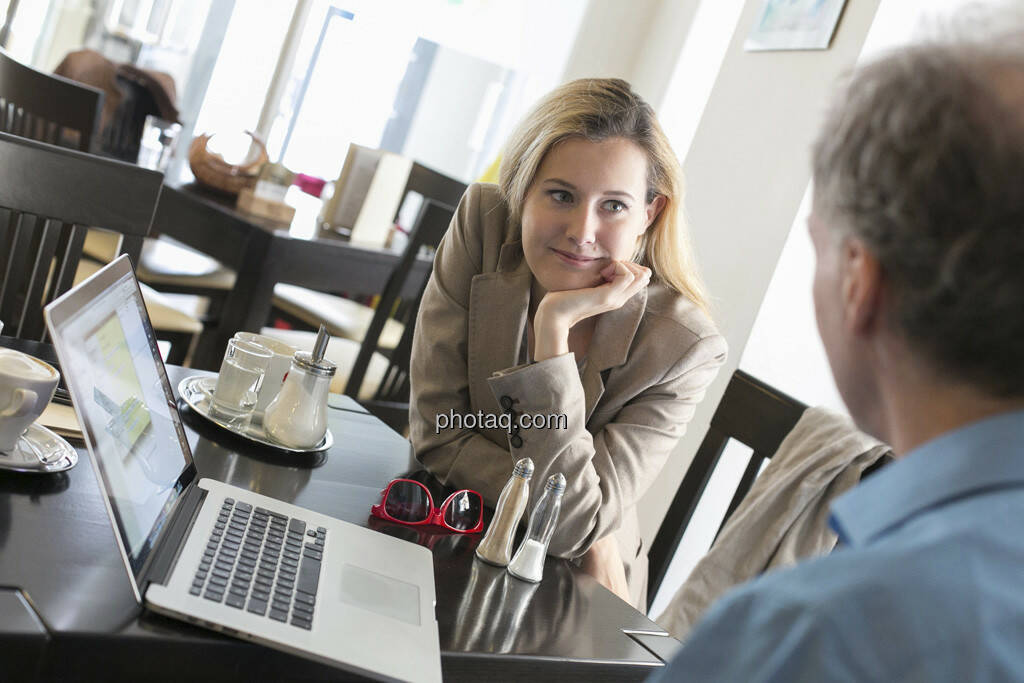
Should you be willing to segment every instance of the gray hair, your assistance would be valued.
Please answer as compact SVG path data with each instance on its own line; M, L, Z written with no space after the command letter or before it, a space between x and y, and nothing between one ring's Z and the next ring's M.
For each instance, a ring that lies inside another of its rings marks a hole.
M1019 52L967 44L935 43L898 50L854 72L837 100L813 149L815 212L826 225L864 241L879 260L894 301L889 321L934 368L998 397L1024 396L1024 221L1024 57Z

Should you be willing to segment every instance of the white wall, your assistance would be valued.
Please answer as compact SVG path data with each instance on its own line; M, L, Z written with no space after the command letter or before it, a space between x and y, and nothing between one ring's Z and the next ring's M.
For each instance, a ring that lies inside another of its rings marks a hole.
M563 73L563 82L586 77L617 77L629 81L636 91L657 109L663 100L694 15L701 0L590 0L576 35L574 44Z
M744 53L742 47L763 0L747 0L684 162L688 186L687 205L697 256L714 300L716 319L730 346L730 357L661 476L641 503L641 529L649 545L691 459L707 429L708 422L743 352L766 290L809 181L808 151L836 76L855 63L879 0L849 0L829 50Z

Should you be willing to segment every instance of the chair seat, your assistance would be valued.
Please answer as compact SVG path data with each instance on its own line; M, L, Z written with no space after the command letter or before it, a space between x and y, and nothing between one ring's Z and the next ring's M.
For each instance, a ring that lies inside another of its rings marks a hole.
M375 313L374 309L346 298L307 289L295 285L285 284L277 284L274 289L273 305L282 311L313 326L323 323L332 336L345 338L358 342L363 340ZM378 341L378 348L394 349L398 344L404 332L404 325L390 317L385 324Z
M347 338L333 337L328 344L325 357L337 365L337 370L330 387L331 393L344 393L351 370L354 366L361 345ZM358 397L359 401L368 401L372 399L389 366L388 358L375 352L369 363ZM311 352L316 335L314 332L271 328L263 328L260 333L288 343L299 350Z
M136 271L139 280L152 285L203 290L231 290L235 283L235 272L222 266L219 262L173 239L162 236L156 238L145 238ZM108 263L118 257L121 235L110 231L92 228L87 233L83 246L83 254L100 263Z
M120 233L93 228L87 230L82 250L83 255L97 262L106 264L117 258L122 237Z
M178 310L169 304L163 296L148 286L140 283L143 298L154 329L158 331L189 334L197 334L202 332L203 328L202 323L192 316ZM102 265L89 259L82 259L75 274L74 285L78 284L101 269Z
M225 267L215 260L173 239L162 236L155 239L145 239L136 273L141 280L154 285L176 286L200 289L209 289L230 290L234 287L236 276L234 271Z

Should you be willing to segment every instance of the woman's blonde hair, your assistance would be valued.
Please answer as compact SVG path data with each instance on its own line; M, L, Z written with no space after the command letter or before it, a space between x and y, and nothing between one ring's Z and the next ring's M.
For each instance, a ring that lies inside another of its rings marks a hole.
M664 206L655 220L640 238L636 255L638 262L651 268L655 276L708 312L705 290L694 261L682 209L683 185L681 167L650 106L622 79L579 79L561 86L544 97L516 128L506 144L499 173L499 188L514 220L520 222L526 196L544 156L555 146L566 139L577 138L598 142L613 138L624 138L632 141L645 152L648 163L648 184L646 201L649 205L659 195L665 198Z

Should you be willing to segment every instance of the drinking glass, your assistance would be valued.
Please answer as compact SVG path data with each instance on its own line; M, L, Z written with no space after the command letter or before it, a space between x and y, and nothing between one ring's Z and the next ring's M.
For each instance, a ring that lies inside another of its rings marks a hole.
M267 369L273 356L272 352L260 344L233 338L228 343L216 385L213 392L210 411L213 416L223 421L231 428L244 431L249 426L258 397L258 392Z
M145 120L142 133L137 164L142 167L166 172L174 152L178 134L181 129L180 124L168 121L152 115L148 115Z

